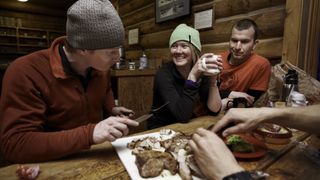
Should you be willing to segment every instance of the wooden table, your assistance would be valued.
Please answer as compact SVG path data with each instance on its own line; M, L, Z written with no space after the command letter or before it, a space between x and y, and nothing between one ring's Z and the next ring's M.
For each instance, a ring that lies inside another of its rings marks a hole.
M128 174L110 143L103 143L103 144L92 146L91 150L85 151L60 160L42 163L37 163L40 165L41 173L37 179L120 179L130 179ZM304 156L303 152L299 151L294 143L290 143L286 145L267 145L270 149L266 156L261 159L246 161L240 161L239 164L247 170L261 170L270 174L272 179L320 179L320 174L319 172L320 166ZM220 116L214 117L208 116L198 118L187 124L175 124L164 127L168 128L186 133L192 133L199 127L208 127L222 117ZM305 141L316 147L318 150L320 147L320 139L302 132L295 132L292 139L296 139L300 141ZM0 169L0 179L16 179L15 170L18 165L11 165ZM159 129L139 133L142 134L158 131Z

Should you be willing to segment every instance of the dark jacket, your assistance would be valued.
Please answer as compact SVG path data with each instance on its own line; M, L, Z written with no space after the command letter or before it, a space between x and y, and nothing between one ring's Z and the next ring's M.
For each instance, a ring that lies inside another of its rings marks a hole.
M189 120L196 117L195 110L196 106L202 106L205 111L205 114L215 115L217 114L210 111L207 106L207 102L209 89L209 77L205 76L201 77L201 81L198 85L194 86L189 84L181 75L176 68L175 64L172 62L164 65L160 68L156 74L155 79L153 92L153 103L152 108L156 108L159 107L168 101L171 102L159 111L160 112L155 113L153 117L148 120L148 128L150 129L159 127L171 124L180 122L184 123L189 122Z

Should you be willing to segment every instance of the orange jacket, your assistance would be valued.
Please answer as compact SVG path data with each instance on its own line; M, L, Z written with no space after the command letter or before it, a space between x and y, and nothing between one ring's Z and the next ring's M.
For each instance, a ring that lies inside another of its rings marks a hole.
M225 52L221 54L223 61L223 69L220 75L220 78L222 82L219 88L220 91L231 91L248 92L249 89L254 90L265 91L267 90L271 73L271 66L268 60L265 58L256 54L252 54L245 62L237 66L231 66L228 62L227 58L230 53L229 52Z

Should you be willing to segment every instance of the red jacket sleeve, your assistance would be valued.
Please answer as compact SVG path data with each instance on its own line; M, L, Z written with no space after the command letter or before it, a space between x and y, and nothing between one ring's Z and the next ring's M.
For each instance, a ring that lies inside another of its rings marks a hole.
M89 149L92 142L92 135L95 124L88 124L65 130L53 132L45 132L44 128L47 118L44 113L47 111L45 100L41 95L37 88L37 86L31 79L36 77L32 74L23 73L28 70L18 66L9 67L5 75L3 82L3 89L0 104L0 124L1 152L7 161L17 163L35 162L44 161L55 159L86 149Z

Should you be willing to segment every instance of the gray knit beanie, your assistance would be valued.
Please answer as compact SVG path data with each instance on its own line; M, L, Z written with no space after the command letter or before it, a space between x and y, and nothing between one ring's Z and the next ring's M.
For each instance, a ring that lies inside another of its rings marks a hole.
M68 9L67 16L66 30L67 38L68 43L74 48L91 50L113 48L122 45L124 38L124 28L121 20L117 12L112 5L108 0L78 0Z

